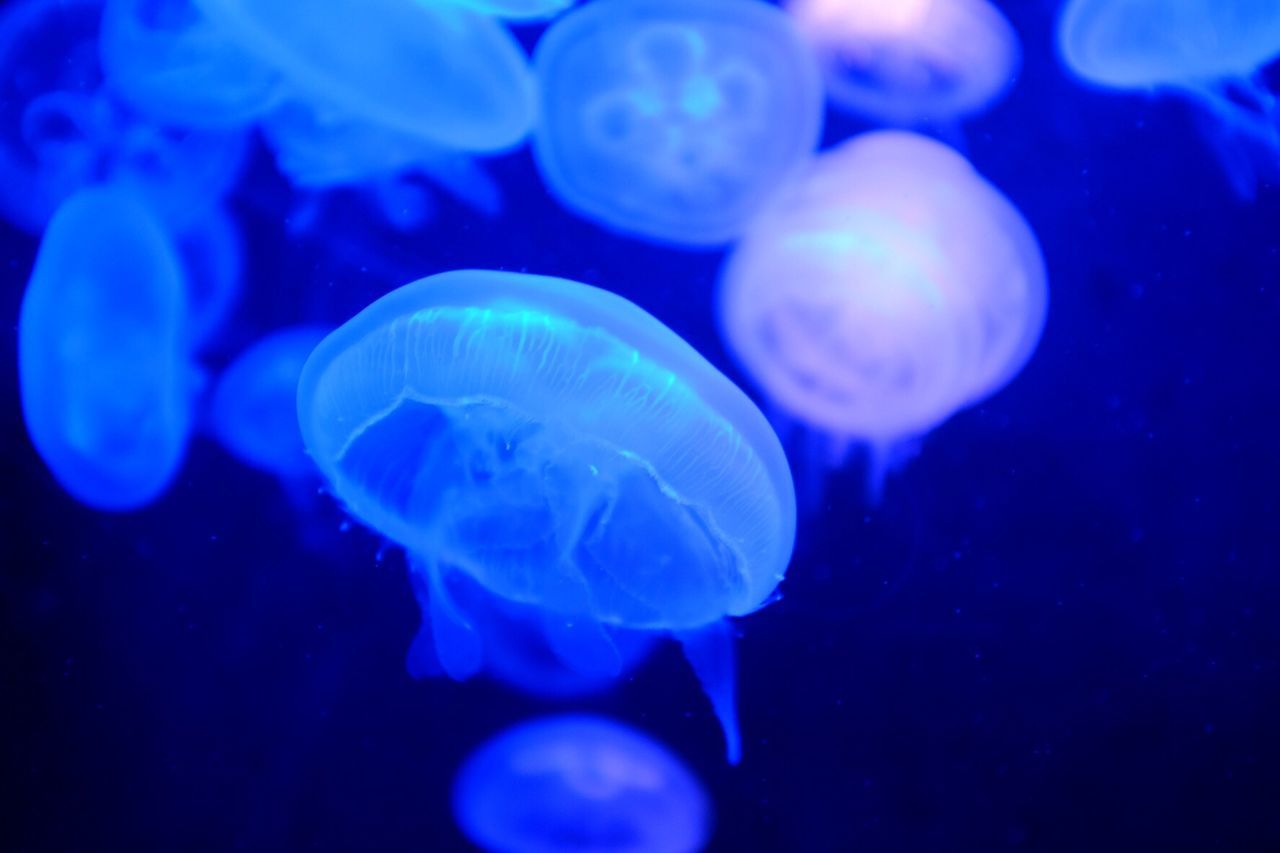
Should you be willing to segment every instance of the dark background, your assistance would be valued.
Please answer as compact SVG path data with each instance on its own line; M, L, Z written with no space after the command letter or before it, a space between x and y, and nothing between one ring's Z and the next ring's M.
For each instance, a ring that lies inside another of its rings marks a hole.
M1280 850L1280 622L1277 606L1280 370L1280 188L1264 185L1254 202L1235 198L1188 102L1090 92L1065 77L1052 53L1053 2L1003 2L1025 45L1025 71L1007 101L965 127L970 159L1019 206L1039 236L1050 270L1050 317L1038 353L1007 390L937 428L873 510L863 504L858 462L830 475L822 513L804 520L782 601L738 623L745 762L726 767L716 725L692 675L670 643L611 695L562 706L525 698L490 682L411 681L402 660L418 621L400 553L354 525L327 499L299 510L272 478L237 465L208 438L197 438L174 489L149 509L119 517L86 510L60 491L32 450L20 416L14 362L17 310L37 241L0 226L3 325L0 618L0 848L7 850L462 849L449 809L449 782L464 755L502 727L556 707L596 709L647 730L684 757L708 786L717 809L716 850ZM526 150L492 164L508 196L503 216L487 221L446 200L432 225L407 236L376 227L359 197L338 196L310 236L286 236L287 190L261 151L232 201L249 239L248 295L206 362L212 372L266 330L298 321L340 322L378 295L423 274L469 266L538 271L611 287L656 314L747 388L716 336L711 308L719 255L678 252L612 236L562 210L544 194ZM861 128L833 115L828 143Z

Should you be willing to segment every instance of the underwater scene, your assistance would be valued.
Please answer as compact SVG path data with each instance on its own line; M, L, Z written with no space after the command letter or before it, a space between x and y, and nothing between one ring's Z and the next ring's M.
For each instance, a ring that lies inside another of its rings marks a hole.
M1280 2L1252 0L1 0L0 5L0 246L4 331L0 581L0 851L434 851L681 853L704 851L1280 851Z

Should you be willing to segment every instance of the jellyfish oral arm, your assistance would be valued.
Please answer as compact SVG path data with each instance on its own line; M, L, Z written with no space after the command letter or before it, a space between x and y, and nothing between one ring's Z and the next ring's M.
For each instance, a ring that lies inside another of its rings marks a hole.
M682 645L685 656L698 678L721 725L725 741L727 761L736 766L741 760L742 750L736 703L736 664L732 627L727 619L722 619L701 628L674 632L674 636Z

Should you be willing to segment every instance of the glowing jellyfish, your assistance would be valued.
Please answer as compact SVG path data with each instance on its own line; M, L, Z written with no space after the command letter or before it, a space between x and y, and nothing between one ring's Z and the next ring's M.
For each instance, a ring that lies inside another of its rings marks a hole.
M445 3L501 18L516 21L539 21L554 17L573 5L578 0L418 0L426 4Z
M281 96L280 75L248 53L197 10L192 0L105 0L100 46L102 63L112 91L144 115L156 120L181 126L216 129L246 126L268 111Z
M163 227L129 193L116 189L88 189L72 197L55 214L44 237L22 302L18 333L18 361L23 415L34 447L64 489L81 502L99 509L122 511L142 507L163 493L180 467L191 428L197 377L184 336L185 288L179 259Z
M549 644L542 629L542 616L538 608L495 597L463 573L455 573L448 578L449 594L468 615L473 626L484 641L484 674L526 693L548 699L566 699L603 692L614 686L621 676L640 664L655 644L652 635L646 632L611 629L608 634L618 651L621 665L618 677L580 672L567 665ZM407 670L416 678L441 674L430 619L429 589L425 578L413 572L411 579L423 616L422 626L407 655Z
M1280 5L1270 0L1181 0L1175 4L1153 0L1071 0L1064 7L1057 29L1058 50L1067 68L1079 78L1094 85L1114 90L1182 92L1204 104L1220 122L1218 133L1233 132L1260 143L1266 154L1254 163L1216 138L1236 190L1247 197L1255 193L1256 168L1275 172L1280 158L1280 107L1261 70L1280 57Z
M177 245L186 273L189 291L187 337L195 350L209 343L222 328L234 309L241 291L243 272L243 244L237 225L225 209L215 207L177 235Z
M1045 271L1037 240L1017 210L960 155L938 142L906 132L877 132L858 137L819 157L809 174L788 188L756 222L726 262L719 295L719 323L732 351L782 413L834 439L833 456L841 460L850 441L864 442L872 450L867 482L874 498L894 449L926 432L957 411L999 390L1023 367L1039 340L1048 304Z
M703 786L678 757L643 733L605 718L585 715L565 715L539 719L513 727L490 739L466 760L455 781L453 794L454 816L469 839L483 849L508 853L562 853L567 850L597 853L691 853L704 847L711 833L711 805Z
M1021 51L1015 30L987 0L791 0L785 5L820 57L829 98L835 105L889 125L912 126L953 121L984 110L1001 97L1014 80L1020 64Z
M681 339L638 307L611 293L563 279L485 271L459 271L425 278L382 297L323 341L309 359L299 384L298 404L304 442L337 496L353 515L406 548L430 590L430 623L441 665L453 677L468 677L481 667L484 641L445 589L446 572L463 571L496 596L541 608L547 641L561 658L581 672L615 674L621 666L608 627L671 632L681 640L725 727L731 760L740 752L733 703L732 644L724 617L748 614L768 601L787 568L794 539L794 491L779 441L752 402Z
M278 70L301 101L335 108L351 116L447 146L476 151L500 151L520 143L532 123L533 95L527 60L517 41L496 20L445 5L413 3L408 0L329 0L300 16L296 0L194 0L201 10L262 60Z
M534 135L534 158L549 189L564 205L617 231L681 246L716 246L734 239L771 190L811 156L821 131L822 97L819 72L809 51L784 13L758 0L614 0L582 6L556 21L537 44L533 63L542 94L542 115Z
M297 385L303 366L313 349L332 330L327 327L303 325L276 331L256 343L238 357L220 376L212 399L211 414L213 433L224 447L247 465L287 478L297 478L312 474L316 469L303 447L297 423Z

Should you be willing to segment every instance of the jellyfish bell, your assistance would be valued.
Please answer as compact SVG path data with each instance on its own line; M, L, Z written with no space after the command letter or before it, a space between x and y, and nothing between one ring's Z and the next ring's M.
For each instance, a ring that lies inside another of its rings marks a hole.
M822 130L821 78L812 56L787 16L760 0L613 0L580 6L555 21L539 41L532 60L541 91L541 117L532 137L535 162L550 192L568 208L615 231L658 242L689 248L717 247L732 241L775 186L811 156Z
M1235 190L1244 197L1253 197L1259 173L1280 173L1280 114L1276 94L1266 81L1264 69L1280 57L1280 6L1268 0L1187 0L1177 3L1162 3L1157 0L1071 0L1064 7L1057 24L1057 51L1068 70L1082 81L1104 89L1141 92L1178 91L1202 104L1217 121L1206 128L1211 142L1217 146ZM1257 148L1250 157L1248 147Z
M453 810L459 826L469 839L483 849L528 853L575 850L603 853L691 853L704 848L712 831L711 804L703 785L676 755L643 733L607 718L591 715L562 715L525 722L500 733L479 747L461 766L453 785Z
M1016 32L1000 12L986 0L791 0L784 4L816 52L823 67L828 99L836 106L888 125L911 126L950 122L983 111L999 100L1011 85L1020 65L1021 51Z
M831 458L841 460L851 442L869 447L868 492L875 498L896 448L909 444L957 411L997 391L1022 368L1039 340L1048 304L1045 269L1036 238L1016 209L959 154L935 141L912 133L883 131L859 136L819 157L809 172L783 190L730 255L722 272L718 300L719 325L730 349L780 412L832 440Z
M674 333L633 304L609 292L562 279L486 271L458 271L425 278L382 297L319 344L304 368L297 394L303 440L332 489L353 515L407 549L413 567L429 581L432 631L445 672L465 678L481 666L482 639L451 600L442 581L446 571L464 571L496 596L541 608L548 641L567 662L585 672L616 672L620 663L606 627L672 632L680 639L724 722L733 758L738 748L732 713L732 643L724 617L746 615L767 602L784 575L795 537L794 491L782 449L765 419L745 395Z
M417 0L425 4L441 3L453 5L476 12L515 22L535 23L553 18L575 4L578 0Z
M200 381L185 338L185 288L180 261L165 229L128 191L114 186L79 191L60 207L46 231L23 299L18 327L18 363L23 415L32 443L60 485L77 500L100 510L125 511L140 508L163 494L182 464L193 420L194 398Z
M533 90L527 60L517 41L494 19L445 4L428 4L396 0L331 0L301 16L295 0L194 0L199 9L263 62L281 73L296 98L319 105L327 104L359 118L450 147L474 151L503 151L520 144L533 120Z

